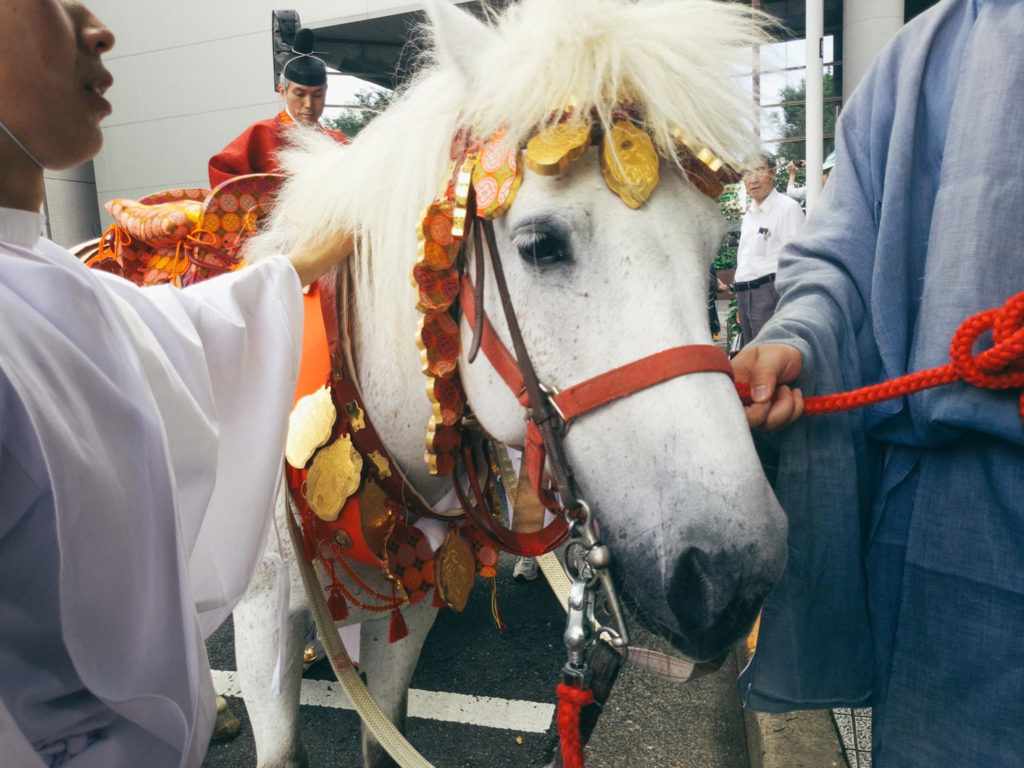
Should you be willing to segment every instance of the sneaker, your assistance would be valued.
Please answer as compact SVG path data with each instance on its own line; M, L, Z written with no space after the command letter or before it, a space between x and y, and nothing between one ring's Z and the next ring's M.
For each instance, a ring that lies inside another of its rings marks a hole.
M538 577L539 567L535 558L531 557L519 557L513 569L513 576L514 580L522 582L535 580Z

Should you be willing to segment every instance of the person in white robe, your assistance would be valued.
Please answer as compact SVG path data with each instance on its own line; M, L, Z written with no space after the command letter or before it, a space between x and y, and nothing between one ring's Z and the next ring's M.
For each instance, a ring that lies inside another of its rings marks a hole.
M242 270L184 290L165 287L142 289L112 275L88 270L67 251L39 236L44 168L68 168L93 156L103 142L99 123L111 110L103 94L112 81L100 59L115 43L112 34L82 4L69 0L0 0L0 462L0 764L15 766L197 768L203 759L214 721L214 696L204 642L243 593L264 545L281 467L286 424L298 370L302 316L301 290L349 252L351 244L314 242Z

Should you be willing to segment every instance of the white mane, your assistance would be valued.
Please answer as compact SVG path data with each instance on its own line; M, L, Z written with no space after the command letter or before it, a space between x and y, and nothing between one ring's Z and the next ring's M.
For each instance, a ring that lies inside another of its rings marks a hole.
M592 109L604 125L624 97L641 106L647 128L663 156L675 160L673 129L677 129L735 166L758 144L753 128L756 117L751 96L741 83L741 73L751 70L751 46L764 41L763 18L744 5L703 0L525 0L496 15L488 26L452 17L461 11L434 5L444 0L428 0L435 25L423 27L424 66L392 106L346 147L308 131L282 159L290 179L280 193L269 230L254 241L249 257L256 258L355 231L359 243L353 266L361 298L377 306L395 293L395 275L408 275L417 254L415 228L424 207L433 200L448 164L451 139L462 125L485 138L502 128L511 142L524 143L540 126L555 120L570 103L584 115ZM412 334L412 329L380 328L381 333Z

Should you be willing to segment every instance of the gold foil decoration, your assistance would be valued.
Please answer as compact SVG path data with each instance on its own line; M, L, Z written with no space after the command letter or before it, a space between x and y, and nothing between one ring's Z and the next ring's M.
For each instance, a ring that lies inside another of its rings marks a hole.
M472 174L477 162L478 153L469 153L459 171L456 180L451 234L453 238L460 239L465 236L465 229L469 192L472 180Z
M359 495L359 509L362 534L368 549L381 560L385 560L385 544L394 524L394 519L390 510L387 506L387 495L372 479L367 479L362 490Z
M368 458L372 461L376 468L380 478L383 479L390 477L391 472L388 460L378 451L374 451L369 454Z
M461 536L456 528L450 528L443 544L435 557L435 583L439 595L454 611L461 612L465 607L475 579L475 567L476 563L472 545Z
M692 152L694 156L714 173L716 173L721 170L724 164L722 160L715 155L708 147L704 146L687 137L677 127L672 129L671 134L674 139L683 144Z
M300 399L296 404L290 415L285 450L285 458L291 466L297 469L304 469L315 451L330 439L337 414L329 388L325 386L315 392Z
M537 133L528 141L525 154L525 165L538 175L549 176L557 175L585 153L590 143L591 133L590 125L577 122L566 122L554 125Z
M351 432L356 432L365 428L365 420L363 411L355 399L344 404L345 412L349 422L349 428Z
M342 435L334 443L318 452L313 461L306 478L306 498L309 506L320 519L329 522L336 521L346 500L357 491L360 484L363 460L347 435Z
M659 175L659 157L648 134L630 122L617 120L603 138L600 157L602 173L608 186L631 208L636 209L643 205L657 186Z

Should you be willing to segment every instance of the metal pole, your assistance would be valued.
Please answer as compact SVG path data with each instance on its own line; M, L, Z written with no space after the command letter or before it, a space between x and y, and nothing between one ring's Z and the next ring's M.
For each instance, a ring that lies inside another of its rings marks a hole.
M823 23L824 19L823 0L806 0L806 88L805 92L806 104L806 125L805 129L806 143L805 153L807 173L807 192L806 205L808 213L812 210L820 195L822 187L823 143Z

